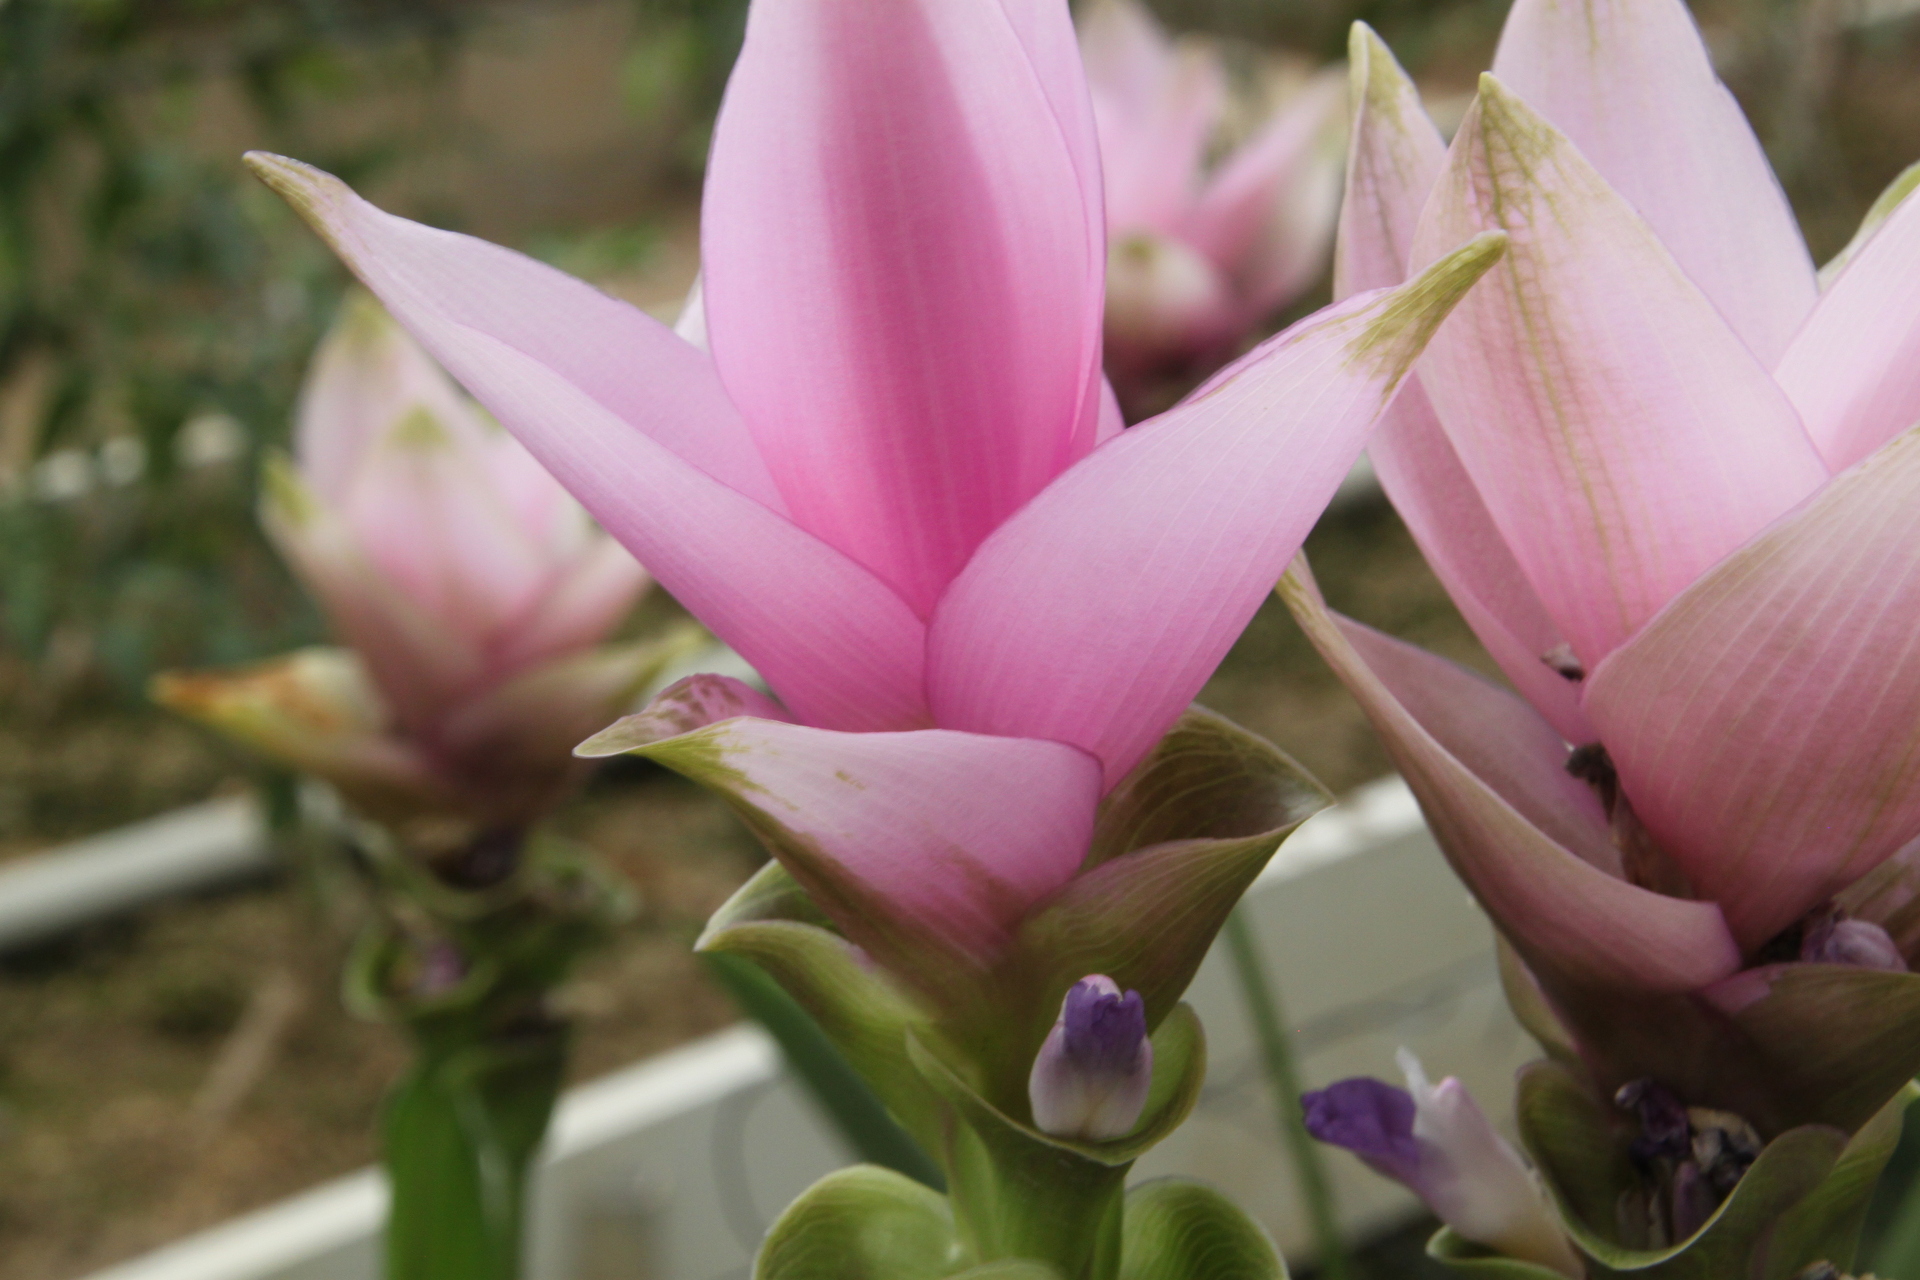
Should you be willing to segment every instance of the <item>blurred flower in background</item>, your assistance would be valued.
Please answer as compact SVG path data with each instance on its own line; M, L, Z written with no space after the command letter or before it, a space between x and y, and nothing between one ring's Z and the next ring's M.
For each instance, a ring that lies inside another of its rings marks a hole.
M1344 77L1337 70L1310 76L1274 71L1251 91L1235 95L1219 49L1191 37L1173 41L1138 0L1097 0L1082 12L1080 34L1101 146L1109 240L1106 315L1107 366L1130 419L1140 416L1155 376L1170 374L1202 375L1230 356L1282 305L1297 298L1320 277L1328 258L1339 200L1343 146Z
M269 534L353 650L311 649L236 673L164 675L155 684L160 700L294 766L332 781L364 811L392 822L457 816L462 827L525 824L552 805L578 769L572 745L619 715L666 663L698 642L697 628L651 642L598 647L624 620L651 579L523 449L472 403L370 297L355 293L317 354L296 415L297 465L269 458L262 519Z

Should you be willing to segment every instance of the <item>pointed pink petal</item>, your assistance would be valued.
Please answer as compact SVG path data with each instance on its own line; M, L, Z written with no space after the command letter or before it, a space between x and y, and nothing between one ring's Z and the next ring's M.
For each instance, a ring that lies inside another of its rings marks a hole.
M1090 757L1064 744L937 731L849 735L741 717L643 749L647 755L722 792L843 931L886 963L898 952L936 948L984 965L1005 947L1012 928L1033 906L1070 880L1088 849L1100 786L1100 766Z
M1364 290L1396 286L1406 279L1421 211L1447 163L1447 145L1426 113L1416 88L1382 40L1363 23L1355 22L1349 45L1351 124L1345 191L1339 222L1334 271L1334 293L1339 299Z
M825 0L755 6L715 135L703 221L708 332L720 371L799 523L880 575L924 616L981 539L1093 441L1103 249L1085 168L1059 110L1087 111L1077 62L1058 55L1057 39L1072 45L1064 6L913 0L855 8Z
M1384 491L1470 627L1513 684L1566 741L1579 746L1599 738L1579 705L1579 686L1550 667L1544 659L1565 642L1459 461L1415 374L1383 419L1369 446L1369 454Z
M1080 23L1080 43L1100 138L1108 227L1116 235L1131 232L1173 233L1196 196L1204 153L1225 101L1225 80L1218 60L1205 50L1189 47L1176 50L1154 17L1134 0L1106 0L1088 7Z
M626 753L727 720L742 717L793 724L792 717L767 695L737 679L712 673L697 673L681 679L655 696L643 710L623 717L575 746L574 755L595 759Z
M1415 263L1485 226L1500 226L1513 236L1513 250L1436 337L1421 368L1421 380L1462 463L1543 604L1588 670L1700 573L1825 481L1825 468L1782 392L1634 213L1557 131L1488 75L1456 138L1448 165L1415 237Z
M1756 946L1865 873L1920 831L1920 567L1911 514L1920 508L1920 431L1909 431L1724 561L1674 602L1588 679L1585 700L1641 821L1688 873L1697 890L1721 903L1743 944Z
M1682 0L1515 0L1492 69L1497 78L1566 135L1606 181L1640 212L1680 265L1764 365L1772 367L1815 302L1816 288L1813 264L1789 204L1737 103L1715 75L1706 48Z
M247 158L259 177L289 201L387 307L449 370L460 375L419 322L424 310L488 336L566 382L615 417L724 484L776 510L785 509L737 411L727 400L710 360L644 313L554 269L494 244L396 218L365 202L333 176L297 161L254 151Z
M1344 477L1402 376L1446 311L1501 252L1497 237L1474 242L1402 289L1360 297L1310 317L1222 373L1176 408L1109 441L1035 499L988 540L942 602L929 636L929 695L939 723L969 730L1071 742L1100 757L1113 784L1138 761L1192 699L1253 613Z
M1381 484L1430 564L1485 647L1520 690L1569 742L1586 743L1596 738L1578 704L1578 689L1546 666L1541 657L1564 642L1505 543L1443 431L1416 373L1383 418L1368 448ZM1415 87L1377 35L1357 22L1350 45L1354 109L1351 145L1335 267L1335 296L1403 281L1421 211L1446 162L1446 145L1424 110Z
M1837 471L1850 467L1920 419L1920 200L1907 200L1889 217L1822 297L1776 369L1776 377L1793 400L1830 467Z
M1664 897L1615 878L1551 838L1474 771L1477 765L1566 837L1590 846L1590 820L1570 798L1557 797L1543 776L1540 755L1552 734L1543 723L1524 729L1527 711L1508 695L1448 671L1448 663L1330 614L1310 578L1298 568L1281 584L1281 593L1314 644L1361 704L1417 798L1447 858L1506 936L1534 966L1577 981L1667 992L1691 991L1737 970L1740 955L1715 904ZM1399 695L1415 697L1430 714L1460 699L1430 726L1415 717ZM1515 737L1478 727L1481 715L1505 729L1521 729Z
M1223 163L1200 197L1185 228L1186 237L1228 275L1243 300L1245 323L1254 323L1315 279L1326 263L1340 198L1341 162L1337 129L1346 96L1345 75L1335 70L1318 75L1283 105L1264 128Z
M450 379L372 298L356 291L343 302L341 313L315 352L296 410L295 447L302 475L318 496L329 502L341 501L368 450L410 411L422 407L439 420L465 426L469 411Z
M811 722L851 729L895 728L926 722L922 674L924 626L875 576L749 496L691 464L500 333L565 349L571 336L589 351L603 335L593 324L627 312L598 314L591 305L552 333L526 334L521 320L496 316L475 295L489 279L515 285L515 273L558 274L480 242L418 226L379 212L329 176L295 162L263 158L256 163L427 347L682 603L758 669L796 712ZM691 437L710 427L724 441L733 418L702 356L637 311L622 323L657 347L636 349L624 374L636 390L631 406Z

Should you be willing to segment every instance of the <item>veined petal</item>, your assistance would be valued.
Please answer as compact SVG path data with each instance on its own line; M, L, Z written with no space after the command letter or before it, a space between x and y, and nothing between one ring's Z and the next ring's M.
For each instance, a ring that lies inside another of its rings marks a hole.
M1920 540L1913 536L1913 512L1920 509L1920 430L1910 430L1718 565L1588 678L1585 700L1638 817L1688 873L1697 891L1720 902L1743 945L1757 946L1880 863L1920 832L1920 589Z
M1858 252L1856 258L1825 293L1779 364L1775 375L1795 404L1830 467L1837 471L1850 467L1920 420L1920 200L1903 201Z
M1442 740L1399 700L1405 694L1442 705L1444 695L1424 682L1439 677L1454 696L1466 690L1443 661L1329 613L1301 562L1281 584L1280 593L1314 644L1361 704L1413 791L1450 862L1506 936L1535 968L1582 984L1684 993L1725 977L1739 967L1740 954L1716 905L1661 896L1616 878L1552 839L1473 770L1452 748L1465 751L1570 839L1588 840L1573 804L1552 797L1539 773L1537 759L1497 734L1471 733L1477 713L1498 708L1498 719L1511 723L1526 712L1515 701L1484 683L1474 690L1475 706L1459 707L1437 727L1453 740Z
M1547 663L1566 641L1531 585L1449 442L1416 373L1384 417L1369 446L1369 454L1384 492L1407 526L1428 563L1479 640L1514 685L1567 742L1579 745L1598 739L1580 704L1578 684Z
M1416 372L1383 417L1368 449L1383 488L1474 632L1513 682L1569 742L1586 743L1595 737L1578 705L1577 687L1547 667L1542 657L1565 643L1501 535L1443 431ZM1420 213L1446 162L1446 145L1422 107L1416 87L1378 36L1362 23L1355 23L1350 43L1353 113L1352 137L1335 263L1335 297L1404 280Z
M1064 744L931 730L905 733L844 734L741 717L641 748L639 752L721 793L846 935L904 978L937 971L941 964L983 969L1007 946L1014 926L1032 907L1070 880L1088 849L1100 787L1100 768L1094 759Z
M494 244L390 216L358 197L335 177L298 161L254 151L246 158L258 177L283 196L430 352L473 391L446 351L448 322L486 335L565 382L621 421L718 481L778 512L785 507L736 409L727 400L710 360L645 313L543 264ZM537 444L522 430L521 439L538 455ZM439 322L431 334L425 327L430 316Z
M1334 271L1334 295L1339 299L1364 290L1396 286L1406 278L1420 213L1446 165L1447 144L1423 108L1417 89L1383 41L1364 23L1354 23L1349 40L1349 91L1352 113L1345 191L1340 217Z
M973 731L1072 742L1102 759L1111 786L1160 738L1207 679L1336 490L1405 372L1453 304L1502 252L1499 236L1477 238L1405 287L1352 299L1294 326L1209 382L1175 409L1104 444L996 531L943 599L929 634L929 696L939 723Z
M1224 71L1208 50L1192 46L1176 48L1151 13L1135 0L1102 0L1087 7L1078 27L1101 144L1108 226L1115 234L1143 231L1165 234L1176 231L1197 193L1202 159L1225 102Z
M716 130L702 223L708 332L719 370L798 522L881 576L923 617L980 541L1093 440L1101 281L1087 176L1059 112L1070 103L1089 116L1077 63L1038 41L1068 21L1062 7L1049 24L1034 0L966 4L924 0L855 7L828 0L755 6Z
M647 411L649 425L695 437L712 427L712 448L721 448L738 422L701 355L648 318L572 281L579 306L564 328L526 332L510 290L519 285L559 288L546 268L481 242L418 226L379 212L327 175L295 162L257 158L256 169L288 197L413 332L682 603L758 669L796 712L811 722L849 729L895 728L926 722L922 675L924 627L902 601L872 574L756 499L675 452L517 343L523 339L566 351L575 326L590 353L608 336L595 324L617 321L639 345L623 357L631 411Z
M1561 134L1490 76L1485 76L1415 238L1415 264L1478 229L1499 226L1513 237L1513 250L1437 336L1421 368L1421 380L1463 465L1543 604L1588 670L1708 567L1825 482L1826 470L1785 395L1638 216Z
M1571 139L1600 175L1643 216L1688 276L1702 290L1763 365L1772 367L1814 304L1817 292L1813 264L1785 195L1732 94L1716 78L1705 46L1683 0L1515 0L1491 70L1501 81Z
M1591 786L1570 775L1565 767L1570 749L1555 730L1525 702L1452 662L1336 615L1345 637L1399 704L1451 756L1545 836L1584 861L1617 877L1622 863L1611 837L1608 819Z

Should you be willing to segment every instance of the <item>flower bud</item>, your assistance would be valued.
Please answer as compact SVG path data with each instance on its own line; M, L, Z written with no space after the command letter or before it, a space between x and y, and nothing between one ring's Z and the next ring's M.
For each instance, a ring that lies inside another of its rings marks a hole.
M1537 1182L1517 1153L1493 1128L1463 1085L1451 1076L1432 1086L1414 1055L1402 1049L1399 1062L1410 1086L1405 1091L1373 1079L1348 1079L1302 1097L1307 1128L1319 1140L1351 1150L1379 1173L1403 1183L1458 1235L1516 1259L1533 1262L1569 1276L1582 1275L1581 1267L1547 1206Z
M1152 1073L1152 1047L1147 1035L1144 1004L1138 991L1123 992L1105 975L1092 975L1076 983L1064 998L1061 1013L1037 1056L1028 1083L1034 1123L1050 1135L1083 1140L1110 1140L1126 1135L1136 1123L1145 1104Z
M1835 913L1828 913L1807 928L1801 946L1800 959L1805 962L1838 964L1905 973L1908 967L1898 947L1884 928L1867 920L1843 917Z

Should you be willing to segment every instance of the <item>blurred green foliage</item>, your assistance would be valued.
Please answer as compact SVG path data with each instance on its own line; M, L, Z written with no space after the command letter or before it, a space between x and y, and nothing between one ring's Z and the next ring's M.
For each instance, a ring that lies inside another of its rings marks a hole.
M135 693L156 665L244 659L312 634L315 621L259 538L252 519L253 462L263 444L281 439L303 364L341 285L340 273L294 219L238 165L237 149L206 145L210 128L304 154L358 178L392 157L387 143L342 152L306 128L315 113L354 94L392 63L366 50L406 48L413 67L431 68L460 27L452 0L12 0L0 5L0 548L0 648L48 704L70 689Z

